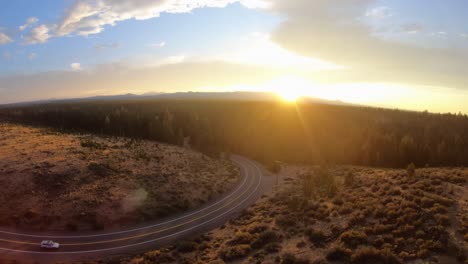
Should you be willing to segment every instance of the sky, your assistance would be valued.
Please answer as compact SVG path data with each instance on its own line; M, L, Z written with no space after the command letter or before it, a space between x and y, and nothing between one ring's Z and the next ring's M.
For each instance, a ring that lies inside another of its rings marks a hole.
M0 103L6 103L55 98L68 98L129 93L193 91L274 91L288 99L305 96L383 107L436 112L468 113L468 2L464 0L186 0L49 0L36 1L17 0L0 3Z

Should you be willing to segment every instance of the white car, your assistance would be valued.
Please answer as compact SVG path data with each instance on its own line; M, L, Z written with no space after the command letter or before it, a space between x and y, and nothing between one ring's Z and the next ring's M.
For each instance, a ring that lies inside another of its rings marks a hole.
M42 247L40 248L53 249L58 249L60 246L60 244L56 242L49 240L45 240L43 241L42 241L40 245Z

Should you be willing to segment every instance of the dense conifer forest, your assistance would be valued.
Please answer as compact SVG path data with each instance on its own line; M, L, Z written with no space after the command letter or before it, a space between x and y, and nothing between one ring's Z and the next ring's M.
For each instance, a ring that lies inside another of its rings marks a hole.
M51 103L39 105L7 107L0 109L0 118L7 121L52 127L61 130L130 137L138 139L148 139L182 145L187 142L193 147L207 154L215 156L222 152L228 152L246 155L268 164L278 161L313 164L324 163L392 167L406 167L410 162L419 167L428 166L468 166L468 116L459 114L434 114L426 112L415 112L364 107L336 105L306 102L290 103L268 101L170 100L147 100L103 101L64 103Z

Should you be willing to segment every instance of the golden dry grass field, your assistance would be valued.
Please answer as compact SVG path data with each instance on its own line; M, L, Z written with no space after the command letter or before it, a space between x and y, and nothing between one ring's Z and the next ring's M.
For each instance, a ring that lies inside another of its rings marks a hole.
M2 123L0 127L0 185L3 189L0 193L0 225L27 230L96 230L113 228L145 222L188 210L215 198L233 186L238 178L238 169L228 161L210 158L204 155L186 148L149 141L139 141L113 137L100 137L88 135L64 134L45 129Z
M332 166L327 168L296 166L285 166L279 174L280 180L279 188L272 194L264 197L238 218L218 229L189 241L182 241L170 247L152 251L135 257L118 260L115 263L147 264L153 263L343 263L466 263L468 244L468 169L460 168L431 168L417 169L414 175L405 170L342 166ZM307 186L308 181L313 182L313 187Z

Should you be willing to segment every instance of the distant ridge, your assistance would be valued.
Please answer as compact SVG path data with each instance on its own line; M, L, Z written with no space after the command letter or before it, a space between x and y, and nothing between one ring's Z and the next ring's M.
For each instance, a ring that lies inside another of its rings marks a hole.
M282 99L278 95L272 92L260 92L238 91L233 92L187 92L165 93L151 92L138 95L130 93L117 95L104 95L89 97L61 99L51 99L14 103L0 105L0 107L22 106L35 105L54 103L67 103L82 102L105 101L130 100L161 99L199 100L229 100L252 101L277 101ZM310 97L302 97L299 101L306 102L312 102L339 105L351 105L340 101L333 101Z

